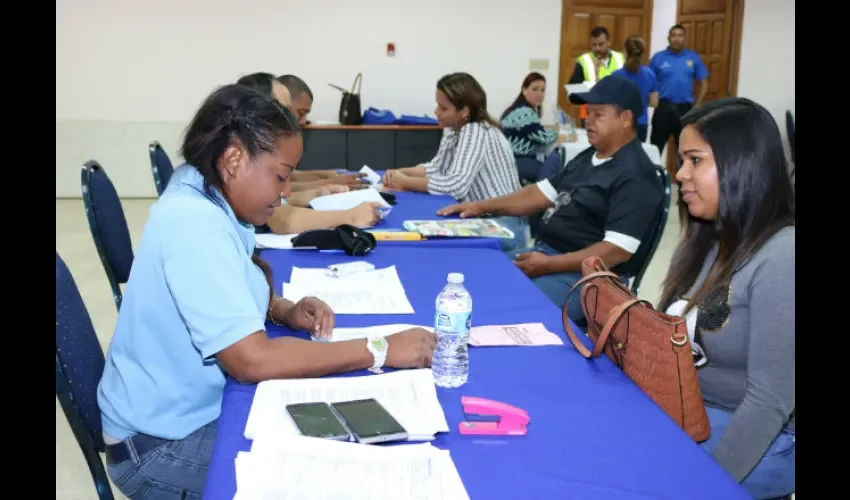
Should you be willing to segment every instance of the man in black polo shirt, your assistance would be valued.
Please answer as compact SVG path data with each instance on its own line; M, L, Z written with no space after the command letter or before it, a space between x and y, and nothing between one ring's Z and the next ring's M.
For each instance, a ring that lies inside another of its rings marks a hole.
M587 133L591 146L572 159L562 171L553 176L508 195L484 201L458 204L439 210L438 215L459 214L462 218L475 217L485 214L517 216L527 216L543 212L538 239L533 247L510 253L516 264L557 306L562 307L572 286L581 276L581 262L589 256L599 256L609 268L625 280L637 271L629 261L654 223L658 220L663 199L662 189L653 165L636 136L636 121L642 110L640 91L633 81L617 76L609 76L599 81L589 92L569 95L572 104L587 104ZM569 297L568 314L574 321L583 318L578 290Z

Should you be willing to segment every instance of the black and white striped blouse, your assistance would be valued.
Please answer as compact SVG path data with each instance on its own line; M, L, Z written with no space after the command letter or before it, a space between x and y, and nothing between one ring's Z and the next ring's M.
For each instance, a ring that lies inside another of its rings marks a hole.
M459 130L445 129L438 151L433 159L424 165L429 182L428 191L432 194L447 194L460 201L480 201L509 194L521 188L514 155L510 144L502 132L488 123L468 123Z

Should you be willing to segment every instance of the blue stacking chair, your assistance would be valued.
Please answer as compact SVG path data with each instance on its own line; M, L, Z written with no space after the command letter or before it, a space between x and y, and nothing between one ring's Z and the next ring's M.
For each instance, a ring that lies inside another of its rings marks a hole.
M662 185L664 194L662 209L658 220L640 246L633 258L640 263L631 285L631 291L637 296L641 282L663 236L666 226L669 214L669 210L671 199L671 182L669 174L666 169L656 164L656 173Z
M89 468L100 500L114 500L113 495L100 454L106 450L102 435L101 416L97 401L97 387L104 369L105 359L88 313L72 275L57 251L56 258L56 393L61 406Z
M130 235L124 212L117 193L110 179L97 161L91 160L82 167L81 180L82 194L86 213L93 239L98 253L113 292L116 307L120 309L122 294L120 286L128 281L134 256Z
M161 196L165 190L174 170L173 165L169 157L158 141L152 141L149 146L149 154L154 181L158 196Z

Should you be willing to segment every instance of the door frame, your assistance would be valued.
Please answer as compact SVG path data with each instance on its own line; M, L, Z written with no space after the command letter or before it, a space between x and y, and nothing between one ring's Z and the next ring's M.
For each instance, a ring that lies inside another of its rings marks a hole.
M576 63L575 59L571 57L567 58L560 56L568 52L568 39L565 27L575 11L574 0L562 0L562 10L560 36L558 80L558 96L557 103L560 108L566 111L569 105L565 92L564 85L568 82ZM641 35L649 48L652 32L653 22L654 0L645 0L644 10L645 14L648 12L648 22L645 26ZM648 50L644 55L644 59L643 64L647 64L651 55ZM622 51L623 47L612 47L613 50ZM609 32L613 31L613 27L609 27ZM677 15L678 13L678 2L677 4Z
M737 97L739 74L741 48L743 33L743 27L745 4L745 0L733 0L732 42L730 57L730 69L729 76L730 80L729 85L729 97ZM678 19L678 3L677 5L677 21Z

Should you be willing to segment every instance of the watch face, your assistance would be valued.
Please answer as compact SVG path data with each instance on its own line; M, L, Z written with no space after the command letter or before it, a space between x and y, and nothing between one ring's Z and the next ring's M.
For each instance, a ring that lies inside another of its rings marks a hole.
M381 338L375 338L370 340L371 344L373 348L379 351L382 351L386 349L386 340Z

